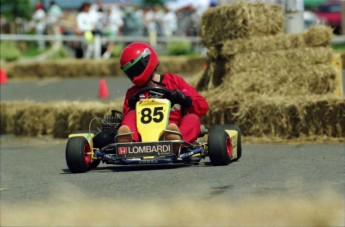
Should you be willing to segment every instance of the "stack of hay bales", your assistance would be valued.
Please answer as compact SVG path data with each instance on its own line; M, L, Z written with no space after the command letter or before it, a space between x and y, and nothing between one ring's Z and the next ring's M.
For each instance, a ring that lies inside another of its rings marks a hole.
M26 101L28 102L1 102L0 129L1 133L5 133L17 135L31 136L46 135L52 135L56 138L65 138L74 131L81 130L97 130L98 125L99 126L104 115L109 115L111 109L121 110L121 103L76 102L58 102L44 103L46 104ZM93 118L95 120L90 123Z
M241 1L211 9L203 15L201 39L203 44L208 48L208 56L209 66L208 70L197 83L197 88L203 92L210 104L210 110L205 120L207 125L230 123L239 125L245 135L252 136L277 136L287 138L294 138L304 136L318 136L345 137L345 101L343 97L337 97L333 95L336 88L336 70L332 65L333 53L329 45L332 37L332 31L328 26L318 25L313 27L303 33L287 35L283 34L284 28L284 20L283 9L277 4L254 3Z

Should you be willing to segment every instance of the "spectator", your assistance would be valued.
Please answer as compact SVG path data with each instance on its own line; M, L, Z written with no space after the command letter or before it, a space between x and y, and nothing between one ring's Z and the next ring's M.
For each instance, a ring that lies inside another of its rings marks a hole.
M157 25L155 16L155 12L153 8L154 7L149 7L147 11L145 12L144 17L145 28L150 39L150 42L151 46L155 46L156 45L157 31Z
M85 53L85 58L90 58L92 55L94 51L94 47L93 43L94 39L93 34L92 32L95 30L94 23L91 16L90 16L89 12L91 4L87 2L84 2L81 6L77 15L76 20L76 29L75 33L78 35L83 35L85 38L86 43L80 48L87 53ZM76 54L79 56L80 57L80 54ZM81 54L82 57L84 55L82 54Z
M195 9L193 5L193 0L177 0L174 4L173 6L175 13L177 17L177 25L178 23L177 35L182 36L186 36L196 35L194 31L193 30L194 27L193 22L193 14L195 11Z
M32 18L33 18L35 25L36 34L41 35L42 35L45 33L46 27L46 12L45 12L43 4L40 2L38 2L35 6L35 11ZM45 49L45 41L43 40L39 40L38 42L39 50L42 51Z
M59 23L61 18L63 15L63 13L61 9L55 2L56 1L51 1L50 6L48 9L48 15L47 20L49 31L48 31L49 33L58 34L60 33L59 27Z
M118 7L114 6L113 8L109 7L106 11L105 15L103 19L104 29L104 33L110 40L108 43L107 48L104 54L103 53L103 58L107 59L110 57L113 50L114 46L115 45L113 41L118 34L119 34L120 30L124 23L122 18L122 14Z
M138 8L130 7L125 7L124 10L124 29L123 34L126 36L143 36L144 25L143 20L142 14L140 12Z
M104 14L103 4L101 0L98 0L95 4L91 4L90 6L89 15L91 18L94 25L94 34L98 35L102 35L103 28Z
M194 35L198 35L200 31L201 23L201 18L203 14L208 8L213 7L216 5L215 1L209 0L200 0L196 1L193 1L192 8L193 6L194 11L191 17L192 17L192 23L194 34Z
M162 19L162 32L164 36L168 37L172 36L176 34L177 26L177 19L175 13L170 10L166 5L164 8L164 15Z

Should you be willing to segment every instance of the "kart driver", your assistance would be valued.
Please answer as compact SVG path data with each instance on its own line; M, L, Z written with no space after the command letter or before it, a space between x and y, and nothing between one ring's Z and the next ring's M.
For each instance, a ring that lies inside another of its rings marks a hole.
M146 86L160 86L173 91L172 95L178 104L172 105L167 130L179 132L182 136L182 139L179 134L165 133L165 140L182 140L189 142L193 142L198 136L200 132L200 117L206 114L208 108L208 104L204 97L199 94L194 87L190 85L181 77L172 73L158 74L156 71L159 64L158 56L154 49L148 44L141 42L134 42L125 47L122 52L120 58L120 65L122 70L132 82L135 85L128 89L125 98L123 106L123 117L122 124L117 134L132 133L125 136L119 136L116 142L123 142L140 141L140 136L137 131L136 124L135 100L129 98L140 89ZM186 114L181 111L184 109Z

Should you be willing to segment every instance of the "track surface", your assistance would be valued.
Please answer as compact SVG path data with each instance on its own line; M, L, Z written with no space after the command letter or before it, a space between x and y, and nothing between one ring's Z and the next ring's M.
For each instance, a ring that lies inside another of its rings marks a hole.
M164 199L173 199L179 197L189 198L188 203L193 200L206 201L213 199L230 202L242 200L248 197L263 197L276 195L281 197L272 207L278 207L282 198L313 196L318 199L321 191L330 189L340 194L340 200L336 197L335 201L341 201L339 222L332 224L332 216L326 213L326 218L319 221L319 214L315 214L315 218L305 217L309 222L304 225L315 226L343 226L345 197L345 144L243 144L243 155L240 161L225 166L215 167L210 164L208 159L195 166L164 166L125 167L102 164L96 169L84 174L72 174L68 171L65 161L65 145L67 141L45 138L21 138L5 135L0 137L0 225L2 220L10 226L37 226L37 218L42 212L46 214L52 204L64 204L61 210L51 211L55 221L51 223L49 217L40 225L69 226L91 226L80 221L85 219L83 214L88 211L80 208L76 203L86 208L90 199L96 210L98 199L107 200L113 205L119 200L129 201L157 199L155 204L164 204ZM27 100L43 102L56 101L122 101L126 90L131 86L126 77L106 78L110 96L107 100L98 98L98 78L11 81L5 85L0 86L1 101ZM81 212L79 219L61 224L56 212L63 214L71 204ZM19 207L23 204L24 214L36 201L47 205L28 213L29 217L21 221L23 213L20 209L13 211L9 207ZM302 200L301 206L290 208L289 212L303 213L302 208L306 201ZM265 215L273 214L259 208L258 218L268 220ZM329 206L324 208L332 214L339 208L332 207L334 200L330 199ZM285 226L304 226L297 220ZM112 219L108 218L105 226L113 225ZM320 201L312 206L319 212ZM248 218L244 216L239 223L247 223ZM255 226L267 226L270 222L263 222ZM228 226L234 219L230 221L217 226ZM237 210L242 214L246 214L248 210ZM4 215L12 214L11 218L6 220ZM254 218L248 226L252 226L256 219ZM134 220L133 225L141 223ZM101 209L98 214L105 214ZM201 218L199 223L206 223ZM122 225L129 225L126 220ZM152 226L150 221L146 226ZM283 207L282 214L286 212ZM96 219L96 224L101 225ZM121 205L117 208L121 211ZM247 209L254 205L248 205ZM254 206L252 213L256 211Z
M82 78L60 79L48 79L20 81L12 81L10 80L8 84L0 86L0 93L1 101L20 101L27 100L43 102L52 101L59 101L63 100L72 101L108 101L123 100L126 91L131 85L130 81L124 76L118 76L116 77L109 77L105 78L109 94L109 99L100 99L98 96L100 78ZM343 71L343 90L345 95L345 71Z
M210 164L208 159L196 166L154 167L123 167L101 164L97 169L81 174L71 174L66 167L64 151L66 140L41 139L15 138L8 136L1 136L1 191L1 208L7 204L30 202L40 200L54 201L75 199L81 192L93 198L102 198L106 197L117 198L170 198L179 195L195 198L218 198L231 199L242 198L249 195L296 194L313 194L325 188L329 188L344 193L345 189L345 171L344 167L345 159L345 144L274 145L266 144L243 144L243 156L239 161L226 166L215 167Z

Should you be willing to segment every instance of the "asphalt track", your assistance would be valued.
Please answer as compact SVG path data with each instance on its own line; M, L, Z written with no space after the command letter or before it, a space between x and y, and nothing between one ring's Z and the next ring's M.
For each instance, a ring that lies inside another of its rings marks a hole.
M2 134L0 146L0 209L1 225L38 226L37 219L20 221L24 212L18 208L24 205L25 213L36 216L31 212L38 202L44 205L36 215L41 216L42 212L49 216L50 207L57 204L64 205L62 209L54 212L65 212L65 205L82 204L74 208L85 213L81 206L90 206L85 202L91 200L95 209L100 209L99 200L109 200L109 204L115 204L119 201L131 202L155 199L156 208L165 209L159 206L166 200L172 201L177 197L182 197L184 201L206 201L214 199L232 204L250 197L265 198L259 202L249 202L245 209L238 211L242 214L249 212L260 212L257 217L259 219L275 212L261 210L260 206L265 207L266 197L279 196L273 207L279 207L286 200L297 201L301 204L306 204L305 200L300 201L295 197L308 197L311 205L318 213L318 205L332 213L320 221L319 215L315 218L316 222L312 222L311 226L345 226L345 144L243 144L243 156L240 161L225 166L215 167L211 165L208 159L195 166L122 167L102 164L96 169L84 174L71 174L67 169L64 152L66 140L45 138L22 138ZM126 77L106 78L110 97L104 100L98 97L98 78L11 81L5 85L1 85L1 101L28 100L43 102L68 100L97 101L122 100L125 92L130 85ZM83 224L79 220L60 223L58 218L53 215L40 225L67 226L88 226L96 224ZM249 226L280 226L281 222L258 222L253 218L242 217L237 223ZM136 218L118 223L118 225L142 225L151 226L152 222L135 222ZM289 219L288 226L302 226L311 224L299 219ZM226 221L209 225L228 226L236 226ZM325 191L331 191L334 196L329 199L323 196ZM290 208L289 212L302 212L300 206ZM334 221L332 208L341 214ZM330 203L316 202L319 198L324 198ZM169 225L178 226L187 225L183 222ZM115 222L105 222L104 225L116 225ZM198 226L201 222L191 222L190 225ZM160 221L156 226L167 225ZM237 219L229 214L233 221ZM306 215L307 220L313 219ZM100 211L96 214L105 214ZM203 220L201 223L209 223Z
M66 141L46 138L18 138L7 135L1 137L0 169L1 173L0 203L1 215L4 225L26 226L31 225L36 226L40 223L33 216L46 217L42 225L64 226L107 225L124 225L139 226L148 214L140 205L149 203L152 209L167 209L168 201L180 201L176 209L183 209L184 205L195 205L185 212L191 212L200 206L194 202L207 203L209 207L217 201L216 207L227 206L221 209L234 209L235 204L247 200L245 207L235 211L241 214L241 219L237 221L238 216L231 219L247 226L280 226L280 218L277 223L264 219L258 224L253 215L258 212L259 217L275 214L275 218L296 215L304 220L289 218L286 226L306 226L312 218L312 226L317 225L343 226L345 222L344 210L345 172L345 144L243 144L243 157L238 161L226 166L212 166L207 158L198 165L178 166L152 166L132 167L101 164L98 168L84 174L73 174L67 170L64 153ZM129 210L140 209L136 219L131 219L131 215L127 214L129 220L119 223L118 221L110 222L116 215L101 220L109 222L90 222L83 224L75 219L63 222L55 215L66 216L73 215L69 212L79 212L78 217L84 220L84 213L91 212L86 208L91 205L98 215L106 214L110 209L121 210L130 205ZM211 221L211 226L233 226L229 220L220 223ZM321 205L327 214L324 221L317 214ZM199 226L209 222L198 220L189 225ZM302 212L311 213L316 212L315 217L304 216ZM278 197L272 204L266 205L271 197ZM331 197L324 197L324 191L332 191ZM242 216L252 211L251 219ZM247 202L248 198L262 198L258 201L254 200ZM182 222L168 225L170 226L181 226ZM164 220L155 225L167 225ZM266 210L260 210L260 206L267 206ZM145 226L150 226L154 223L148 221ZM68 212L71 206L76 210ZM298 203L295 208L291 203Z
M102 164L96 169L90 172L82 174L71 174L66 166L64 153L66 140L57 140L45 138L15 138L11 136L1 136L1 204L13 203L44 199L49 199L52 194L58 192L66 192L66 198L73 198L76 192L83 192L93 197L103 196L114 197L144 198L149 197L172 197L178 194L188 196L205 198L210 197L239 198L248 194L297 193L311 194L328 187L341 192L345 189L345 149L344 144L273 144L243 144L243 157L238 161L227 166L213 167L207 159L198 165L187 166L153 167L128 167ZM68 188L73 189L70 194Z

